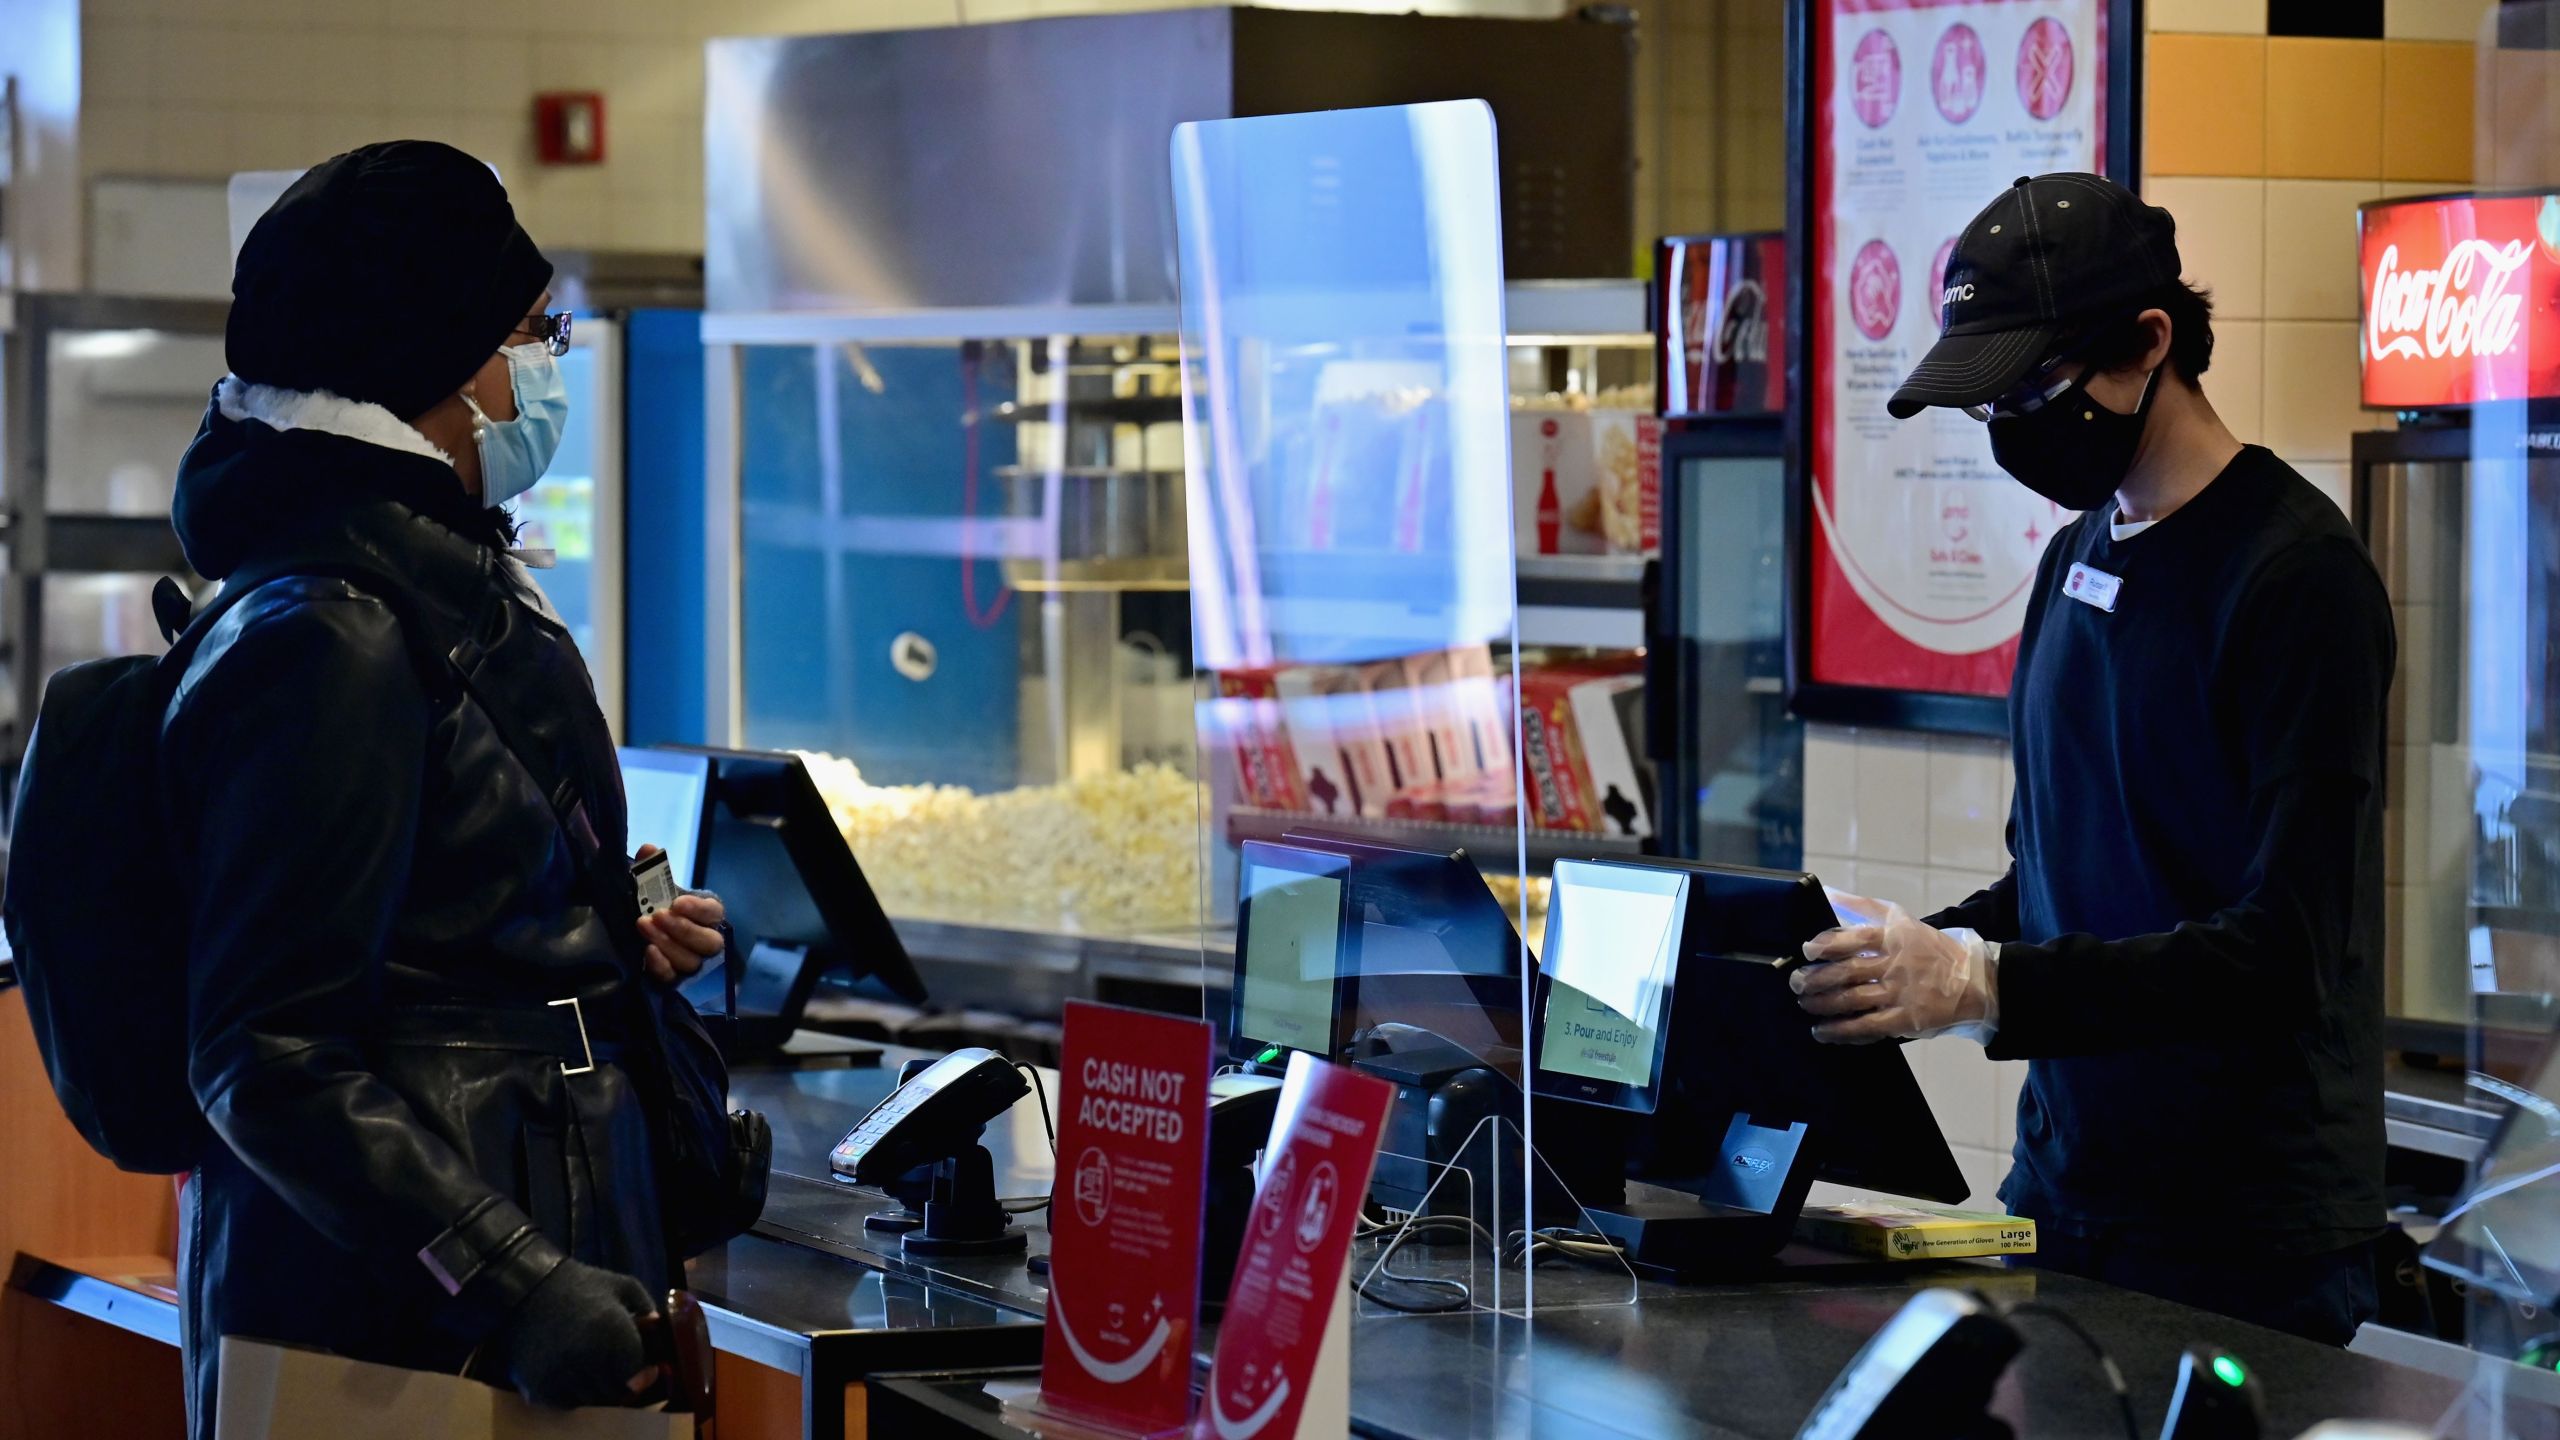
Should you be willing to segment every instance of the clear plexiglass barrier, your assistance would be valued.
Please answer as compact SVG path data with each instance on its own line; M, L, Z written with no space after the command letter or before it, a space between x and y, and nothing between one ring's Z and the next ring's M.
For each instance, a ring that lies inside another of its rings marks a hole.
M2560 457L2551 407L2560 390L2560 337L2548 301L2560 278L2560 5L2507 3L2483 14L2476 57L2474 186L2481 202L2366 213L2367 228L2396 222L2394 260L2413 267L2437 252L2486 258L2475 270L2446 268L2450 288L2434 313L2471 312L2477 290L2494 318L2501 289L2514 322L2484 328L2476 345L2423 337L2455 406L2405 417L2389 463L2375 465L2360 505L2395 604L2400 643L2388 791L2396 854L2391 908L2401 1049L2433 1031L2443 1100L2472 1113L2481 1142L2446 1194L2425 1193L2402 1225L2417 1238L2438 1299L2429 1340L2367 1330L2356 1346L2465 1379L2469 1389L2435 1429L2459 1440L2551 1433L2560 1381L2560 997L2560 651ZM2414 352L2368 304L2364 338L2369 390L2376 365Z
M1350 1267L1364 1314L1524 1309L1550 1293L1582 1303L1627 1303L1633 1274L1607 1245L1582 1246L1589 1220L1543 1167L1525 1089L1531 1025L1522 796L1535 768L1515 763L1517 604L1497 148L1492 112L1476 101L1191 123L1177 128L1171 154L1180 245L1184 426L1200 764L1208 798L1199 839L1204 914L1237 927L1233 961L1206 945L1202 991L1231 1065L1277 1072L1294 1050L1353 1064L1402 1083Z

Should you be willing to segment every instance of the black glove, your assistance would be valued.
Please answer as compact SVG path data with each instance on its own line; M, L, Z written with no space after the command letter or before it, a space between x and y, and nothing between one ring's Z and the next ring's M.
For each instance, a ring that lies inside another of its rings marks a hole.
M636 1396L630 1383L650 1367L637 1317L655 1312L646 1288L633 1277L571 1260L564 1260L523 1299L488 1342L487 1354L493 1368L529 1402L556 1408L631 1404Z

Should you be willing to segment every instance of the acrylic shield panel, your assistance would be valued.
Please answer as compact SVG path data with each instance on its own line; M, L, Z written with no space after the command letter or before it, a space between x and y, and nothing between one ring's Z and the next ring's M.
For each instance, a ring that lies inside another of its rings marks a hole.
M1293 1048L1471 1090L1463 1122L1402 1106L1390 1123L1352 1271L1362 1309L1525 1309L1550 1278L1503 1256L1507 1234L1528 1229L1535 1132L1521 1087L1532 932L1522 788L1538 779L1515 760L1518 619L1497 135L1485 104L1447 103L1191 123L1175 129L1170 155L1178 235L1193 645L1204 805L1199 842L1205 928L1202 992L1232 1064L1276 1067ZM1633 1293L1621 1270L1609 1299Z

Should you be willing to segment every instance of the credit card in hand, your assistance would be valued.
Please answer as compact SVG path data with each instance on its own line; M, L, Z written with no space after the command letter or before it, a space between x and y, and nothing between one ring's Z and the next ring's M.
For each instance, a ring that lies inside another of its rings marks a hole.
M665 853L659 852L634 864L632 871L638 889L640 913L645 916L670 908L679 893L673 881L671 865Z

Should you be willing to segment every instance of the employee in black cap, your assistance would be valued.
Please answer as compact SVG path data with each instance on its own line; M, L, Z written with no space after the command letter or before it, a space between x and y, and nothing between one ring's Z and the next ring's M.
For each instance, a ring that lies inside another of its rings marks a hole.
M2108 1280L2338 1345L2376 1308L2369 1242L2383 1229L2381 819L2385 702L2396 651L2389 601L2369 556L2337 506L2273 453L2233 437L2203 393L2213 345L2208 298L2183 283L2171 216L2093 174L2053 174L2016 181L1964 229L1943 274L1943 335L1888 404L1904 420L1932 406L1985 425L1995 461L2020 483L2081 515L2050 542L2031 593L2009 704L2016 773L2009 872L1989 888L1923 921L1886 906L1814 941L1794 983L1822 1038L1850 1043L1961 1032L1984 1038L1992 1057L2030 1060L2004 1202L2039 1225L2038 1265Z
M552 273L487 166L443 144L399 142L364 147L312 168L256 223L237 261L224 379L180 470L173 519L192 567L245 593L209 630L167 715L160 758L189 934L191 1084L215 1135L185 1191L181 1269L192 1431L210 1437L221 1337L300 1342L359 1359L482 1376L552 1405L627 1402L651 1377L639 1322L672 1279L670 1257L721 1237L671 1232L713 1186L733 1225L761 1200L751 1156L701 1175L656 1164L629 1053L627 974L674 978L721 950L717 901L691 896L646 921L601 878L628 868L617 754L577 651L512 557L501 501L530 487L552 456L565 410L553 360L566 347L568 316L545 313ZM561 816L521 757L538 751L585 803ZM748 1117L736 1129L747 1152L763 1139Z

